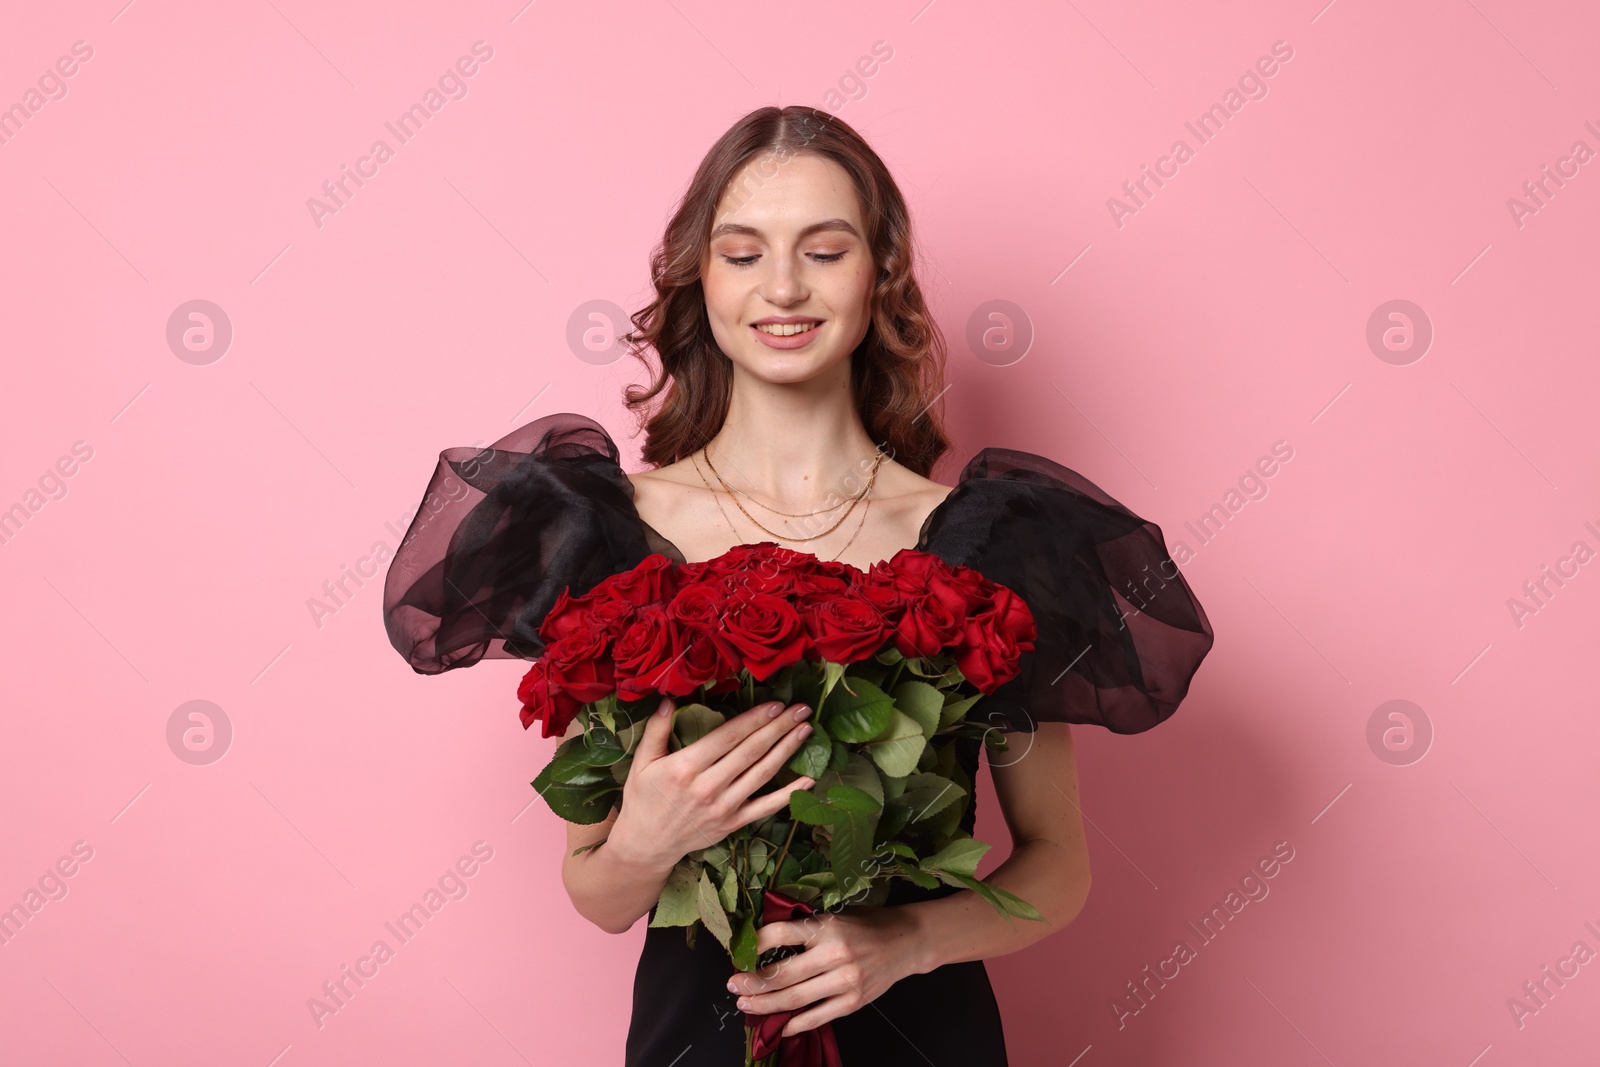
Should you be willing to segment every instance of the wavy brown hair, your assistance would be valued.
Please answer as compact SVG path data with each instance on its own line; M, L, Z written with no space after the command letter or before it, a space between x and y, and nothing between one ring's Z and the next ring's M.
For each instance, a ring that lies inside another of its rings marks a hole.
M625 389L626 405L637 413L661 399L645 420L644 461L658 467L686 456L706 443L723 426L730 402L734 368L715 343L705 306L701 270L717 206L724 194L742 197L745 187L731 188L733 180L752 158L770 151L780 163L804 152L835 162L847 172L862 203L867 243L879 271L870 298L870 322L866 335L851 356L852 394L866 432L900 464L925 477L950 445L933 405L943 392L945 342L916 281L910 218L904 199L882 160L848 123L807 106L765 107L751 112L734 124L706 153L649 261L656 299L630 317L635 329L621 339L654 376L650 385ZM654 369L644 350L653 349L660 361Z

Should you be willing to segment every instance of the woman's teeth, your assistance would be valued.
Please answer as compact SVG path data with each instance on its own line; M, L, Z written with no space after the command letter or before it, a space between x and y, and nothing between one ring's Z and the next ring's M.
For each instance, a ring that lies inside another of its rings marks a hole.
M754 327L762 332L778 336L790 336L806 332L816 327L821 323L810 322L812 323L788 324L758 324Z

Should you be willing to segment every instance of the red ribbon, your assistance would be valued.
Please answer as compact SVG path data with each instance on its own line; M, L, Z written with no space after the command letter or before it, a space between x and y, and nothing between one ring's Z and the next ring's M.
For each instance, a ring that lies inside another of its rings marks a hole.
M784 1026L800 1009L791 1009L768 1014L744 1013L746 1026L754 1030L752 1056L758 1061L777 1051L779 1067L843 1067L830 1021L792 1036L781 1036ZM777 921L790 921L815 914L815 909L782 893L765 889L760 925Z

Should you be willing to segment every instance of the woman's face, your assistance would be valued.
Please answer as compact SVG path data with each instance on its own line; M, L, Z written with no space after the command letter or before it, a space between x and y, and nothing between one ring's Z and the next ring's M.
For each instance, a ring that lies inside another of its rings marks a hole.
M772 155L754 157L735 178L719 203L701 273L708 317L715 341L736 367L765 381L779 383L807 381L847 362L869 328L869 298L877 271L865 239L861 204L846 172L835 162L803 152L780 164Z

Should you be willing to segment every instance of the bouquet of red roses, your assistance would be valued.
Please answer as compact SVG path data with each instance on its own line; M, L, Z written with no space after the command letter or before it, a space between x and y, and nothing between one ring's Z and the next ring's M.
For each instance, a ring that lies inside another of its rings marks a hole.
M951 741L973 735L1004 751L1004 736L968 717L982 697L1017 674L1020 653L1032 649L1037 633L1031 610L1012 590L928 553L906 549L868 571L766 542L739 546L710 561L677 566L660 553L574 597L563 591L539 628L546 649L518 686L525 729L540 720L544 737L561 736L577 718L584 731L564 741L533 784L557 815L576 823L597 823L619 806L633 750L662 695L678 700L670 748L690 744L733 715L770 700L810 705L814 730L768 788L809 776L815 785L792 792L788 810L741 828L717 844L690 853L674 868L661 894L651 926L684 926L691 945L698 922L715 936L741 971L758 968L756 926L780 913L785 919L850 904L881 905L896 877L929 889L944 883L974 890L1004 914L1043 921L1029 903L976 877L976 865L989 847L960 829L971 788ZM748 1017L747 1064L776 1063L784 1047L808 1037L832 1046L829 1027L778 1041L789 1012Z

